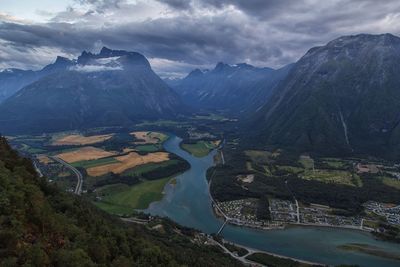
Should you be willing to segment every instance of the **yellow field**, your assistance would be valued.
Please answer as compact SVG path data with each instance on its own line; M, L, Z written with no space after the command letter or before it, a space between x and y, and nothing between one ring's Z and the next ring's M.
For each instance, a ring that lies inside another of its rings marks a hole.
M58 146L63 145L87 145L96 143L103 142L109 139L113 136L113 134L101 135L88 136L84 136L79 134L71 134L73 135L69 135L58 138L55 140L53 140L52 145Z
M123 148L123 153L126 153L135 151L135 149L129 148Z
M210 142L216 147L217 147L221 144L221 140L218 140Z
M101 149L89 146L87 147L83 147L79 149L69 152L67 152L56 155L59 158L69 163L77 162L80 161L93 160L111 156L115 155L116 154Z
M40 163L44 164L48 164L54 161L52 160L48 157L44 155L38 155L37 158L38 159Z
M130 152L129 154L122 156L115 157L116 160L120 161L119 163L115 163L109 164L93 167L87 169L87 173L91 176L100 176L112 172L116 174L120 174L127 170L135 167L141 165L148 163L156 163L165 161L169 160L169 154L164 152L160 152L150 153L146 155L140 155L135 152Z
M136 141L135 144L156 144L161 142L165 140L167 136L161 133L155 132L141 131L137 131L139 132L133 132L129 134L136 136L135 137L135 138L140 140L141 141Z

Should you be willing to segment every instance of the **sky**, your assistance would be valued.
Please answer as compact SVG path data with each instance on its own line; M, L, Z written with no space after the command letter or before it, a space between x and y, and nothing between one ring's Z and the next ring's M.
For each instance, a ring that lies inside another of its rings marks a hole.
M377 1L373 0L328 0L324 1L310 0L111 0L0 0L0 69L8 68L39 69L45 65L54 62L57 55L76 58L83 50L97 52L104 46L114 49L122 49L141 53L148 58L154 70L162 77L182 77L195 68L208 69L213 68L217 62L224 62L229 64L246 63L261 67L279 68L287 64L295 62L312 47L322 45L343 35L392 33L400 36L400 1L396 0Z

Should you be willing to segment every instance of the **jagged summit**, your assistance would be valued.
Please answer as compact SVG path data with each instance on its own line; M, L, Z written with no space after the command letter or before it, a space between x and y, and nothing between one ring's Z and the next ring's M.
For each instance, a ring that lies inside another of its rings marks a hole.
M106 47L103 47L98 54L94 54L90 52L83 51L81 55L78 57L77 62L80 65L101 65L105 63L110 63L110 61L104 60L101 60L109 58L121 64L129 66L137 65L141 65L146 67L150 67L148 60L141 54L136 52L132 52L123 50L113 50Z
M171 118L186 109L176 93L155 74L146 58L138 53L104 48L97 54L83 51L76 61L58 57L55 63L49 65L42 69L38 76L34 76L27 86L23 88L16 94L5 101L0 107L0 132L32 132L55 131L96 126L128 125L135 121L146 119Z

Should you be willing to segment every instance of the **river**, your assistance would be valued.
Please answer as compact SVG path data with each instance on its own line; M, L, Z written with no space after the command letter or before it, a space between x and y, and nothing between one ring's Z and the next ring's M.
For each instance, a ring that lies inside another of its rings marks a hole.
M400 245L376 240L371 234L359 231L334 228L312 227L293 227L283 230L258 230L250 228L227 225L222 232L224 239L245 246L294 258L332 265L345 264L350 264L368 267L386 266L391 267L400 266L400 261L392 260L357 252L339 250L337 246L349 243L358 243L378 247L388 252L400 254ZM216 233L223 222L214 215L211 205L210 195L206 178L206 170L213 165L213 158L216 152L211 152L208 156L201 158L196 158L180 148L181 139L173 135L164 145L166 150L183 158L189 162L191 166L189 170L178 176L176 185L167 184L165 188L165 195L161 201L152 203L145 212L169 218L182 225L200 230L206 233Z

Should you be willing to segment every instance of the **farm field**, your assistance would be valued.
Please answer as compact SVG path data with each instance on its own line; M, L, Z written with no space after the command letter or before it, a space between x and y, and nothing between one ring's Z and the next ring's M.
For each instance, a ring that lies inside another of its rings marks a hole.
M350 163L347 161L342 159L334 158L322 158L323 162L324 163L328 165L329 167L339 169L344 169L349 166Z
M162 193L165 186L171 179L171 177L161 179L152 181L145 181L137 185L132 186L122 185L112 185L99 188L97 192L101 196L102 200L95 203L98 207L112 214L122 215L125 214L130 215L134 209L146 209L150 203L160 200L163 195Z
M299 159L299 163L306 169L312 169L314 166L314 160L310 157L305 155L301 155Z
M123 174L129 176L138 176L142 174L156 169L161 167L165 167L176 164L180 161L176 160L168 160L170 161L166 161L157 163L149 163L137 166L137 167L131 169L124 172Z
M145 144L143 145L139 145L135 147L135 150L141 152L154 152L158 151L163 147L159 144Z
M154 126L174 126L182 124L183 123L179 121L165 120L158 120L154 121L146 121L142 123L136 125L139 127Z
M113 137L113 134L99 135L88 136L84 136L80 134L71 134L69 135L54 136L53 138L52 145L56 146L69 145L86 145L98 143L103 142Z
M67 152L65 152L55 155L59 158L69 163L72 163L82 161L94 160L107 157L114 156L115 154L116 153L109 152L102 149L89 146L88 147L84 147L74 150Z
M197 157L203 157L209 154L209 152L217 147L216 144L210 141L198 141L195 143L191 144L187 144L183 143L181 146L182 148L191 154Z
M145 155L140 155L135 152L130 152L129 154L121 156L113 157L119 162L115 163L109 164L88 168L87 171L89 175L94 177L103 175L111 172L117 174L123 173L125 171L134 167L148 163L156 163L165 161L169 160L169 154L165 152L158 152L152 153Z
M271 161L272 158L274 157L272 152L261 150L247 150L244 152L246 156L250 157L251 160L256 163L261 164L266 164Z
M45 155L38 155L37 158L38 159L40 163L44 164L48 164L54 161Z
M46 152L46 151L40 148L35 147L27 145L28 144L23 143L21 146L20 150L24 152L26 152L30 154L42 153Z
M132 132L131 135L133 135L139 141L135 141L135 144L156 144L164 142L168 137L168 136L162 133L157 132L145 131L140 131L136 132Z
M355 174L353 174L347 171L335 170L328 170L316 169L315 171L311 170L307 170L301 175L299 176L303 179L310 180L314 180L326 183L330 183L341 184L345 185L361 187L362 186L362 182L359 176Z
M384 177L380 176L379 178L383 183L383 184L393 187L397 189L400 189L400 180L398 179L388 177Z
M92 160L78 161L71 164L72 166L77 167L81 167L86 169L89 168L103 165L107 164L118 163L119 161L112 157L106 157L108 158L104 158Z

